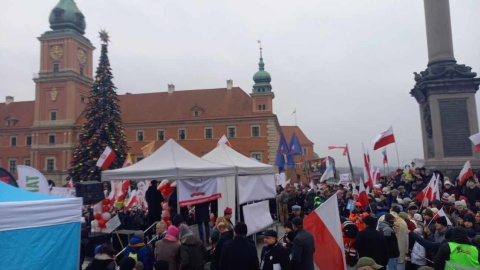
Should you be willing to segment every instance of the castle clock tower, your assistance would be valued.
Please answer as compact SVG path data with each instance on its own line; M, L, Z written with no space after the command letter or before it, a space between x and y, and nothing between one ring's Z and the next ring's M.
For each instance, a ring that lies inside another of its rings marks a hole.
M49 20L51 31L47 31L38 38L40 42L40 69L38 75L34 78L35 88L34 120L32 134L32 148L31 157L33 165L48 175L54 173L57 177L50 175L50 179L54 178L57 182L64 180L69 164L73 147L76 143L75 123L84 109L88 99L93 80L92 52L95 48L89 40L84 36L86 25L84 16L78 8L74 0L60 0L50 13Z

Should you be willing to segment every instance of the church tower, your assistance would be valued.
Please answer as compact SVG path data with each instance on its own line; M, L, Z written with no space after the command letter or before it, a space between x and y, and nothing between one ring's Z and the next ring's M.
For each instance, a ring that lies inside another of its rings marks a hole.
M252 92L250 95L252 98L253 112L258 113L262 113L266 112L271 113L273 112L272 101L274 97L274 93L272 91L271 81L271 77L269 73L264 69L265 65L263 61L262 47L260 44L260 53L259 70L254 74L253 79L255 83L253 86Z
M53 180L59 184L64 182L72 155L72 150L77 141L76 136L79 131L75 129L75 124L85 107L88 100L89 94L93 81L92 53L95 48L92 44L84 35L86 27L85 18L77 6L74 0L60 0L50 13L49 20L51 30L44 33L38 38L40 42L40 69L38 75L33 79L35 83L34 120L32 128L31 151L30 157L31 165L42 171L47 178Z

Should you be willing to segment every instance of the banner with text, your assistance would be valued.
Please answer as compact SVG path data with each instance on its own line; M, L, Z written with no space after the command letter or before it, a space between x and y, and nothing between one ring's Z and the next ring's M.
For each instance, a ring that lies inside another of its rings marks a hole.
M179 198L179 203L181 207L212 201L222 197L221 196L219 181L219 178L215 177L210 178L207 177L203 178L196 178L182 179L177 181Z
M50 195L50 191L48 181L42 173L36 169L28 166L22 165L17 165L18 175L18 179L17 183L19 188L33 192Z
M62 187L52 187L50 191L50 195L64 197L76 197L75 194L75 190L74 188Z
M348 185L349 182L350 184L351 178L351 174L349 173L345 174L341 174L339 175L340 179L338 183L339 184Z

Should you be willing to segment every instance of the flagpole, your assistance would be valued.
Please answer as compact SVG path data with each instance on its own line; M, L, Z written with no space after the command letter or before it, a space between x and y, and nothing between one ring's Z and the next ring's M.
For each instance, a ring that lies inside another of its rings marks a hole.
M347 150L347 156L350 169L351 173L352 180L356 179L354 177L354 175L353 168L350 157L349 151L348 144L346 144Z
M399 169L400 167L400 163L398 151L397 143L395 141L395 145L397 160L397 165Z

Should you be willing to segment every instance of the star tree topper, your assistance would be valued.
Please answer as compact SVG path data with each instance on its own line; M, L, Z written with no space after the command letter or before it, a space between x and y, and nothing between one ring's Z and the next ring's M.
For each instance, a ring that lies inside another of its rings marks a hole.
M99 31L99 36L102 42L106 44L110 41L110 37L107 31L103 29Z

